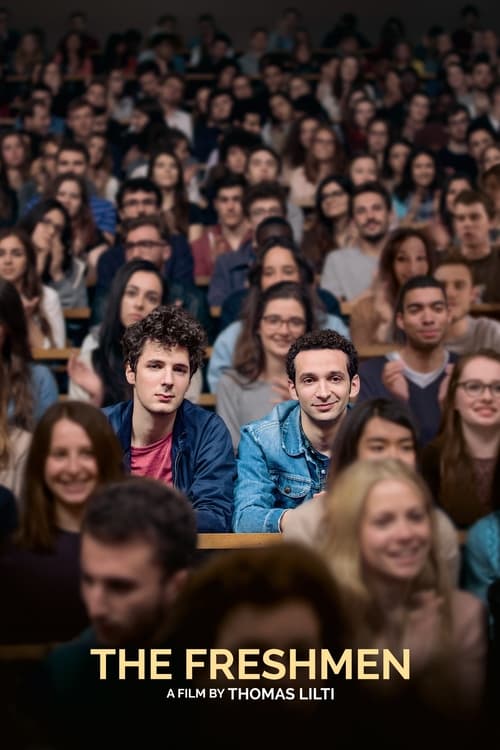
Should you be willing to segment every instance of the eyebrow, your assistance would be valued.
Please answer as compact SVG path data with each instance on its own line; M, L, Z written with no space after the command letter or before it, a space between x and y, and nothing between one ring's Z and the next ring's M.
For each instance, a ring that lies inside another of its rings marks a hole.
M320 377L320 374L312 372L305 372L307 373L303 373L299 376L302 378L307 377ZM344 376L347 374L341 371L333 370L335 371L331 371L326 374L327 377L334 375L339 375Z

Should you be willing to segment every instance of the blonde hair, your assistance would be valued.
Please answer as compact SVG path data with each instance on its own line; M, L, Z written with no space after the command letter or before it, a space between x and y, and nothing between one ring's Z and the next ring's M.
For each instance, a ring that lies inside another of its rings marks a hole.
M431 548L425 565L420 573L411 583L408 593L409 597L418 591L432 589L444 598L445 623L450 619L450 593L446 573L441 563L437 548L437 534L431 495L425 482L411 467L393 459L379 461L361 460L356 461L340 473L326 499L324 523L320 540L320 549L331 568L340 590L346 616L355 634L370 632L374 635L383 630L385 618L364 576L360 540L360 530L368 496L375 486L383 481L396 480L413 487L422 496L431 524Z

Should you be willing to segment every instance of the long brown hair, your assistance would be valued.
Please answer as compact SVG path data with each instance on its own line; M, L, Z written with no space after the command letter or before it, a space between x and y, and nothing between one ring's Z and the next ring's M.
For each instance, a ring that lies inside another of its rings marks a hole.
M45 482L45 467L51 444L54 426L62 419L66 419L81 426L88 436L92 445L98 469L98 485L123 478L122 449L107 419L99 409L87 403L75 401L55 402L45 412L35 428L26 464L23 497L23 511L16 540L19 545L29 549L51 551L54 547L57 529L56 524L54 499Z
M327 125L320 125L315 132L314 137L315 139L320 131L328 132L332 137L334 141L334 153L330 163L330 167L329 171L333 174L338 174L343 172L345 164L345 159L343 149L338 137L333 129ZM318 182L319 170L319 163L313 152L312 144L306 154L304 165L305 176L309 182L314 183Z
M464 369L469 362L481 357L500 363L500 352L485 348L470 354L462 356L455 365L451 376L443 406L440 428L435 442L440 452L440 504L461 524L468 525L478 516L473 512L482 505L477 493L477 486L473 465L474 456L471 455L464 437L461 418L455 406L457 388L462 379ZM500 498L493 497L492 500L496 507L500 506ZM497 455L497 464L496 473L499 474L500 450Z
M99 242L99 237L97 229L90 206L90 201L88 189L84 178L79 175L71 173L65 173L57 176L50 185L46 197L50 199L57 200L57 194L61 184L67 181L73 182L77 184L80 192L81 204L79 211L75 217L70 217L72 231L73 241L79 240L81 245L76 252L73 248L73 255L81 255L86 249L90 249Z
M387 282L390 303L395 306L400 289L400 285L396 277L394 270L394 262L397 254L403 243L412 238L419 239L423 244L425 249L428 265L428 269L425 275L432 276L437 260L435 245L428 232L424 229L413 227L405 227L397 229L391 233L381 252L378 275L380 280Z

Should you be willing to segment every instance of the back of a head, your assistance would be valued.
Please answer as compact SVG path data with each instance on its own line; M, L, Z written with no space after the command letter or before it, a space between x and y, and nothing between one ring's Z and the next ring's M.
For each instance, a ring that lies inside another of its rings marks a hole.
M143 477L131 477L121 481L108 484L96 490L89 499L86 513L82 527L82 533L103 544L120 545L139 540L144 540L151 544L154 558L163 570L168 575L192 565L196 549L197 538L195 513L187 497L174 488L154 479Z

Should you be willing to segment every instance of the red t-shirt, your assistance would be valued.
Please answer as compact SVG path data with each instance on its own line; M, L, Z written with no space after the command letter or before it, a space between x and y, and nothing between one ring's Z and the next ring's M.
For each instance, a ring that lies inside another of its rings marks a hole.
M130 470L132 475L146 476L160 480L168 484L172 485L172 432L170 434L156 442L144 447L131 447L131 451Z

